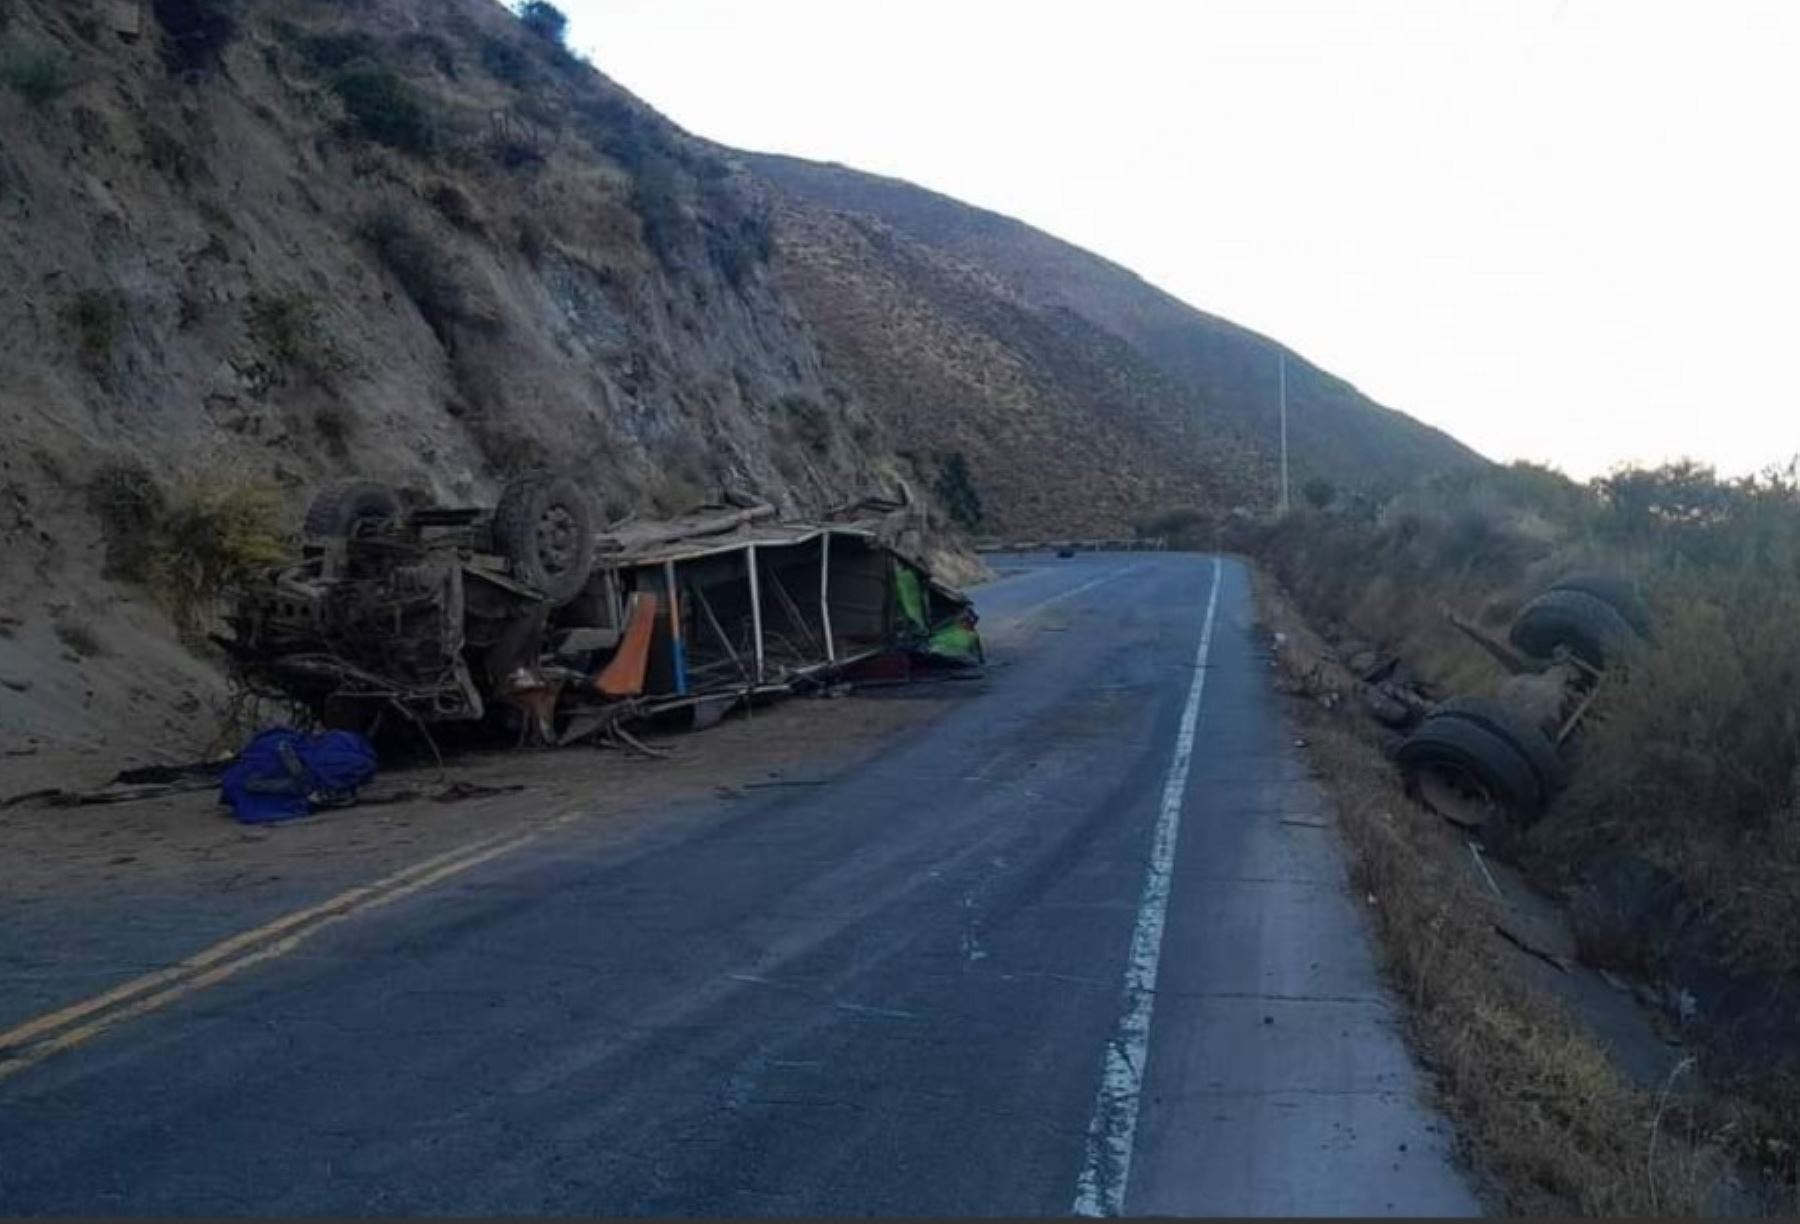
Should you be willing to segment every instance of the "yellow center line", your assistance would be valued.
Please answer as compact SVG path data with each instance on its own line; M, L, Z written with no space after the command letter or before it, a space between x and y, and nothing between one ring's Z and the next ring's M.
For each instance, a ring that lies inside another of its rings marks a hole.
M120 1024L159 1009L226 980L258 964L288 954L325 929L366 912L418 892L538 839L542 830L520 836L417 877L350 908L332 914L266 947L207 969L173 987L102 1016L31 1048L20 1056L0 1064L0 1081L13 1076L59 1053L79 1045Z
M542 822L535 830L522 834L503 832L481 838L217 943L173 966L141 976L105 992L0 1033L0 1052L30 1047L0 1063L1 1081L111 1028L225 980L253 966L291 952L323 929L410 895L520 848L581 816L579 808ZM45 1041L46 1036L116 1006L117 1009Z

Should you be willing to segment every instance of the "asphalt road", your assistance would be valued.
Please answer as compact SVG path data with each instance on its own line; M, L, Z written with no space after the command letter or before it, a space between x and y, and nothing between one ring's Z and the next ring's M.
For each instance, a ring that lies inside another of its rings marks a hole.
M901 737L872 763L803 782L678 806L622 840L575 825L337 925L295 948L0 1081L0 1214L667 1214L1472 1213L1479 1210L1400 1039L1319 793L1306 775L1271 689L1242 566L1188 555L1130 554L1003 562L1004 577L977 592L994 666L948 713Z

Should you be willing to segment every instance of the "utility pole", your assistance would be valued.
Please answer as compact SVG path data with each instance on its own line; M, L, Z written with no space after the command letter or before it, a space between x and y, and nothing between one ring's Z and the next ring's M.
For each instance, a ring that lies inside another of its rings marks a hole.
M1289 512L1290 504L1286 383L1285 376L1285 351L1279 354L1279 406L1280 428L1280 479L1279 512L1284 516Z

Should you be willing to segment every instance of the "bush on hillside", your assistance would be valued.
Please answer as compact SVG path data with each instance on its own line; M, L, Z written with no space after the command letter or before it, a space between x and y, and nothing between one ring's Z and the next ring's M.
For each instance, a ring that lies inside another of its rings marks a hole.
M153 12L164 33L164 60L170 71L180 73L200 71L215 66L224 50L236 36L238 29L238 0L153 0Z
M685 201L681 173L675 160L659 154L648 154L634 174L630 203L639 217L646 247L667 267L680 263L680 253L689 246L697 235L698 229Z
M186 635L198 634L213 618L218 602L228 587L257 570L283 561L289 554L289 538L283 526L283 509L279 491L261 483L205 482L191 486L171 508L160 529L152 560L153 579L163 594L178 628Z
M150 576L152 544L167 512L167 499L147 467L138 460L118 460L101 465L90 479L85 490L88 507L98 520L105 549L104 573L109 577L142 582Z
M320 72L334 72L358 63L374 63L379 61L381 48L380 41L363 31L346 31L311 35L300 40L299 49L301 57L310 68Z
M126 306L122 295L110 289L88 289L80 292L63 309L63 320L75 339L79 362L89 373L102 380L110 377L118 342L127 321Z
M353 66L335 74L330 87L342 103L356 132L365 138L411 153L424 154L431 152L435 144L434 127L424 104L412 86L392 71L374 66Z
M62 96L73 83L66 59L55 51L21 51L9 56L0 72L8 86L32 107L42 107Z
M283 373L300 374L324 384L342 363L321 321L318 304L308 294L256 292L249 299L245 315L247 331L275 368Z
M1215 520L1210 512L1194 507L1175 507L1140 517L1132 523L1133 532L1139 539L1162 539L1173 547L1200 548L1212 542L1206 530Z
M529 86L535 79L536 75L530 56L513 40L484 34L478 41L478 54L483 68L496 79L517 88Z
M832 433L831 415L824 405L809 396L795 394L782 397L776 406L786 423L789 433L815 454L823 454L829 449Z
M966 530L974 531L980 527L985 517L983 504L962 451L955 451L945 457L941 464L935 485L936 495L951 519Z
M521 22L529 32L558 46L563 45L567 36L568 19L561 9L546 0L524 0L518 6L516 11Z
M416 227L407 214L397 207L384 207L366 217L361 226L361 235L384 265L391 272L441 341L448 341L451 327L463 318L467 302L460 282L456 277L450 255Z

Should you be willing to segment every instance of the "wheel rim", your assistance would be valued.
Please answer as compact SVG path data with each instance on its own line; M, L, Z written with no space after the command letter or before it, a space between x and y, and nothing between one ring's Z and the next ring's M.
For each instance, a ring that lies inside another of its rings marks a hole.
M572 566L579 551L575 517L562 505L553 505L544 511L536 526L535 537L538 556L543 568L551 574L561 574Z
M1444 763L1424 768L1418 776L1417 784L1419 796L1426 806L1452 823L1466 829L1478 829L1503 808L1488 785L1467 770Z

